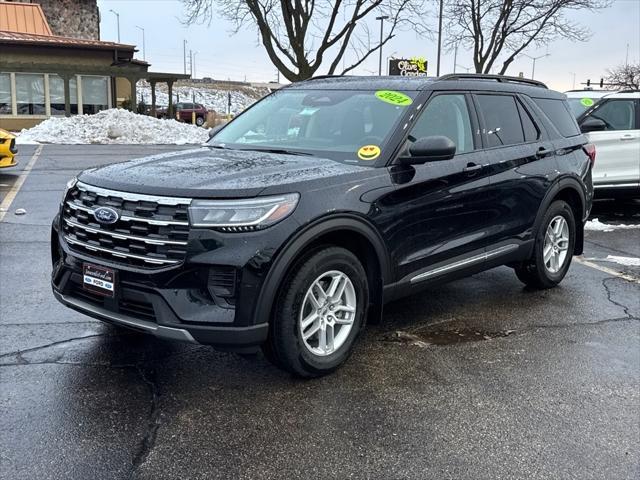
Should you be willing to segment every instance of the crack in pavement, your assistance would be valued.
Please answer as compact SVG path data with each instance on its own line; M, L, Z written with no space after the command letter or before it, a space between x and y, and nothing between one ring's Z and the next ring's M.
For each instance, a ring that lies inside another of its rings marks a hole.
M75 337L68 339L52 342L48 344L23 350L20 350L3 354L0 354L0 358L4 358L8 357L15 356L21 357L23 354L41 350L55 346L61 345L90 338L105 336L105 337L114 336L109 334L104 333L101 333L78 337Z
M612 294L611 289L606 282L612 281L616 279L615 277L608 277L603 279L602 280L602 284L606 292L607 298L609 302L623 309L626 316L631 319L635 317L629 312L629 307L616 301L612 299Z
M148 385L151 395L151 400L150 411L148 417L147 426L143 437L138 445L137 450L132 460L132 467L130 472L130 476L135 473L138 468L144 463L155 446L157 436L157 432L160 426L160 416L159 399L160 395L158 389L155 370L150 370L148 377L141 365L137 365L136 367L139 374L143 381Z

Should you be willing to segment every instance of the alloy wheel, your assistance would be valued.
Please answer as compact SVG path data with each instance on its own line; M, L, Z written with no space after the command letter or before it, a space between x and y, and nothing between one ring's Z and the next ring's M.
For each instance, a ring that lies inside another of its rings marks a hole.
M569 240L569 224L563 216L559 215L552 219L546 231L543 249L543 259L545 267L548 271L555 274L561 270L568 256Z

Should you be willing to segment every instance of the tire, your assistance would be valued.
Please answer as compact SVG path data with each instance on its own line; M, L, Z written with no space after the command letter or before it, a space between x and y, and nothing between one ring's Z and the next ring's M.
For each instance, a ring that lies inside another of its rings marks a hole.
M570 266L574 249L576 234L576 225L573 210L565 201L555 201L550 206L544 216L536 236L532 257L527 261L515 268L516 276L527 286L538 289L546 289L554 287L560 283L565 276ZM547 238L547 232L552 227L556 227L556 231ZM545 262L545 250L548 254ZM563 257L562 252L567 253Z
M197 117L196 118L196 125L199 126L203 126L205 122L205 119L203 117L199 116Z
M346 249L338 247L326 247L303 258L295 265L285 279L275 304L271 322L269 337L263 348L264 355L277 366L297 376L305 378L317 377L331 373L347 360L351 353L354 344L363 326L369 299L367 278L365 270L355 255ZM333 290L335 294L326 296Z

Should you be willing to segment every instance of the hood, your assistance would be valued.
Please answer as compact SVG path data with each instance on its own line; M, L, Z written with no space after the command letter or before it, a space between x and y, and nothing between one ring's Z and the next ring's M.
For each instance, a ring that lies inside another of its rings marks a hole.
M343 164L332 160L308 156L287 155L238 150L225 150L202 147L195 149L171 152L86 170L78 176L79 180L88 184L109 189L152 195L199 197L235 197L256 196L269 187L281 187L294 192L299 183L321 182L327 178L373 170L370 168Z

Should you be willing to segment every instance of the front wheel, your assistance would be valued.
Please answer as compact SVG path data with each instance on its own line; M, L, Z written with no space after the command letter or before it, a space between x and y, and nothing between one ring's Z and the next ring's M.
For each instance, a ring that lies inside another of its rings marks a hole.
M560 283L568 271L573 255L576 233L575 217L571 208L565 201L556 201L551 204L544 217L540 228L537 233L532 256L528 261L515 268L516 276L529 287L544 289L553 287Z
M203 117L199 116L197 117L196 118L196 125L199 126L203 126L205 122L205 119Z
M348 358L364 322L368 300L368 289L366 273L356 256L348 250L338 247L327 247L315 253L298 263L286 278L280 295L276 302L268 341L264 347L265 355L277 365L301 377L315 377L327 374L335 370Z

